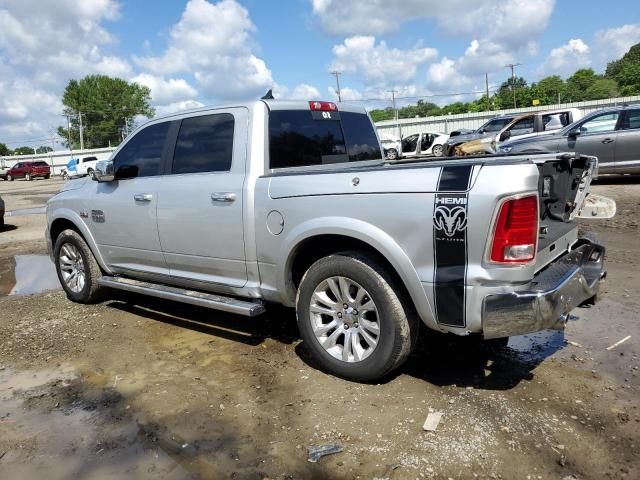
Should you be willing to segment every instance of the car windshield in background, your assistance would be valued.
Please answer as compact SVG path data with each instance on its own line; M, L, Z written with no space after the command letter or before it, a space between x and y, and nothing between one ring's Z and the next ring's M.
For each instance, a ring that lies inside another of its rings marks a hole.
M342 163L367 160L382 160L377 138L369 118L364 114L341 112L333 119L321 119L309 110L275 110L270 113L269 126L269 137L270 169Z
M491 120L483 125L478 131L481 132L497 132L501 130L514 119L510 118L502 118L500 119L495 119Z

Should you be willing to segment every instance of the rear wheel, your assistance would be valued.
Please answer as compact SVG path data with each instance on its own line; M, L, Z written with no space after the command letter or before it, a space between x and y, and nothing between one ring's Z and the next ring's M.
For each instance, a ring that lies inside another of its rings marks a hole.
M442 145L435 145L432 150L433 155L437 157L443 156L444 152L443 147Z
M55 241L54 256L58 277L65 292L70 300L80 303L94 303L101 300L103 296L104 288L98 285L97 279L103 274L90 249L81 235L74 230L68 229L62 232Z
M418 328L418 319L411 302L405 299L393 278L373 260L354 252L344 252L320 259L309 268L301 281L296 304L298 324L302 338L322 368L341 377L358 381L371 381L381 378L404 363L412 349Z
M31 173L27 172L24 177L26 181L31 181L32 179Z
M62 174L62 175L63 180L67 180L69 179L69 175L65 170Z
M92 178L93 179L95 179L95 174L94 170L90 168L90 169L87 170L87 172L88 176Z
M45 179L49 179L50 178L50 174L48 174L44 176Z

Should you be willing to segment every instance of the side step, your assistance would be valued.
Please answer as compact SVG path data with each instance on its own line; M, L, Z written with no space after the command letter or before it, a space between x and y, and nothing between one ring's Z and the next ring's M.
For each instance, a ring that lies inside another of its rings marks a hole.
M107 276L103 276L98 279L98 284L103 286L175 301L251 317L259 315L265 312L266 310L262 302L258 300L254 301L246 301L224 296L184 289L126 278Z

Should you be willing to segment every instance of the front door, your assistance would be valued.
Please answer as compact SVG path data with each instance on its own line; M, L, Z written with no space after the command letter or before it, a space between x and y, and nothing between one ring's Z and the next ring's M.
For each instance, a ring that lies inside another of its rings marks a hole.
M591 117L576 127L578 133L575 137L570 135L564 136L559 149L561 151L575 151L582 154L596 156L598 160L599 169L601 173L613 173L614 163L614 155L616 146L617 132L616 128L618 123L619 115L619 111L609 111Z
M158 226L161 245L172 276L186 280L237 287L243 286L247 280L244 238L243 211L244 198L243 193L246 159L248 111L242 107L209 112L183 119L177 135L170 173L163 178L158 205Z
M412 156L416 156L418 148L419 134L415 134L404 138L402 141L402 156L407 157Z
M93 182L95 190L86 206L87 223L107 264L116 272L136 274L141 272L156 274L169 274L160 246L156 216L161 178L161 164L166 145L170 122L163 122L147 126L129 139L114 157L116 180L106 183Z

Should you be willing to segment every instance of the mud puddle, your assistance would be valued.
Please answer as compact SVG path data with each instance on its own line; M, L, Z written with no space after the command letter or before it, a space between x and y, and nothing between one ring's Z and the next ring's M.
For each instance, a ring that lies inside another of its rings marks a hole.
M27 215L44 214L46 213L46 207L35 207L31 208L26 208L9 211L5 213L5 217L11 217Z
M60 284L53 264L48 256L44 255L19 255L12 257L0 258L0 296L15 295L28 295L32 294L60 288Z

